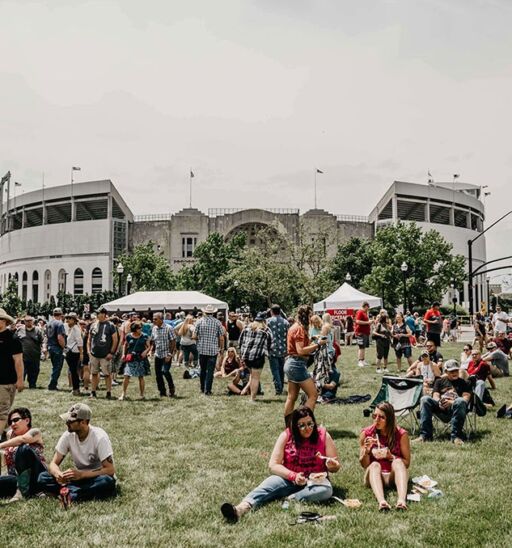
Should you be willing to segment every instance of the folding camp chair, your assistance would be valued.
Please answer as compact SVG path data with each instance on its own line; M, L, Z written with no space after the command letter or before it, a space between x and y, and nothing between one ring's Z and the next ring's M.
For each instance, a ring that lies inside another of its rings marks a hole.
M366 410L365 415L369 415L379 403L386 401L392 404L394 408L396 417L399 423L414 435L419 429L419 422L414 410L419 405L423 390L423 378L405 378L389 376L382 377L382 384L377 395L370 405L368 410Z
M472 392L470 400L468 404L468 409L463 427L463 431L467 439L470 440L476 436L477 432L477 419L486 415L487 409L477 394ZM433 415L433 422L434 436L437 437L446 434L450 431L450 421L446 422L442 420L437 415Z

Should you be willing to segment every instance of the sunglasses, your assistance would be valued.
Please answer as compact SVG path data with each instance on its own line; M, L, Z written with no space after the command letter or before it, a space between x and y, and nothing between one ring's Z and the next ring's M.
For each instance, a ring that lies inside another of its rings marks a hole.
M71 420L67 420L66 423L67 424L73 424L71 423L79 422L79 419L69 419Z
M9 426L18 422L22 420L24 420L20 417L16 417L9 420L8 423Z
M375 412L372 416L373 419L376 420L385 420L386 417L383 415L375 414Z
M471 349L467 348L462 349L466 352L471 351L469 350Z
M299 424L297 425L300 430L310 429L314 428L315 424L312 422L307 422L309 423L305 423Z

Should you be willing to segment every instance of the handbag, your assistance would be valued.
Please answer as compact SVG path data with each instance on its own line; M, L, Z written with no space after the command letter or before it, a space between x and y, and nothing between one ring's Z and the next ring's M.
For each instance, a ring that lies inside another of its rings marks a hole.
M128 353L123 357L123 361L124 363L128 363L133 361L133 355L132 353Z

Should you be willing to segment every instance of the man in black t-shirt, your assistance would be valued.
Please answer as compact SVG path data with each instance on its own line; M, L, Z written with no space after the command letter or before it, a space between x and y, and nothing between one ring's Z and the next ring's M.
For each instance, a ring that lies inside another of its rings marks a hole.
M428 340L425 345L425 350L429 353L429 357L432 362L439 366L440 370L444 369L443 368L443 355L437 350L437 346L434 341Z
M21 392L23 389L23 354L21 342L7 326L14 325L14 319L0 308L0 436L2 435L6 425L9 412L13 404L16 392Z
M457 445L463 445L462 432L468 408L467 407L471 397L471 387L467 382L459 377L459 363L455 360L448 360L445 365L445 374L434 381L432 397L428 396L421 397L420 426L420 437L413 441L422 442L432 440L433 435L432 416L435 415L444 422L450 422L451 428L451 441Z

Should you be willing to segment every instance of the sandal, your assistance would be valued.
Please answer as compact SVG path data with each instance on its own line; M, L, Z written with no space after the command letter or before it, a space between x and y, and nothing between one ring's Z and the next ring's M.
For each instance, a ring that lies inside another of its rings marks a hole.
M390 505L385 501L383 501L379 503L379 512L389 512L391 509Z
M396 503L395 509L401 511L407 511L408 509L406 502L400 501Z

